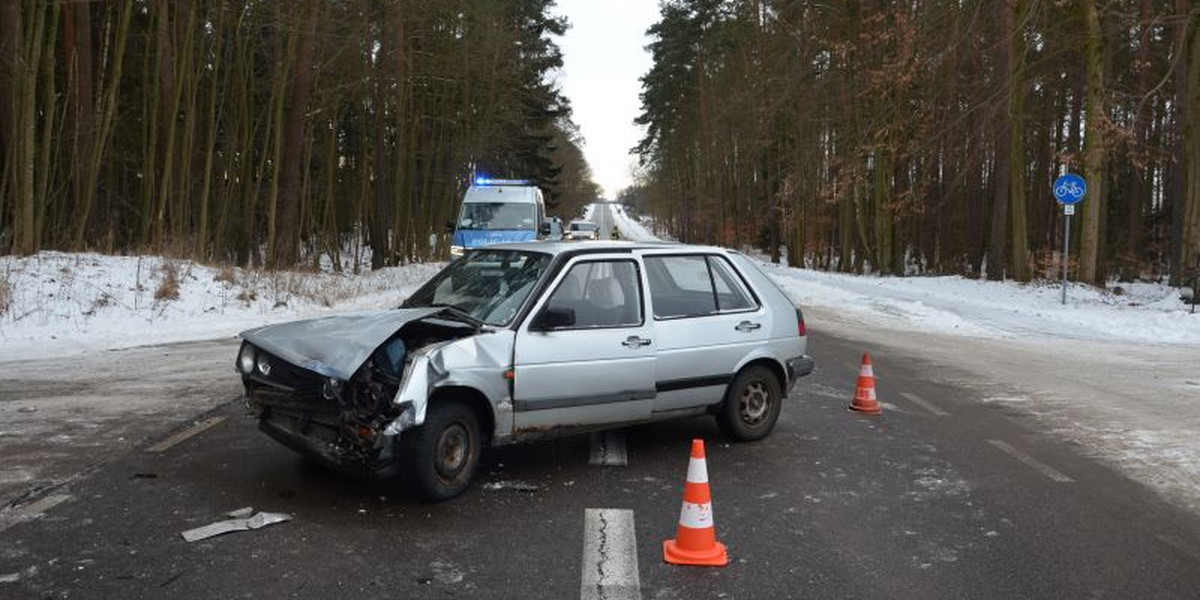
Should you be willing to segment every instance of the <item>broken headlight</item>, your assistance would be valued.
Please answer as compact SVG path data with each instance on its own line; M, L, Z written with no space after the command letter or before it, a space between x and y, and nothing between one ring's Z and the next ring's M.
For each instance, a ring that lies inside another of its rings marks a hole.
M257 360L257 367L260 373L265 376L269 376L271 371L272 366L267 355L259 353Z
M239 353L236 366L241 373L245 375L251 374L255 367L255 351L253 345L244 342Z
M342 383L338 380L333 378L328 378L325 382L322 389L322 396L328 400L336 400L340 398L341 394Z

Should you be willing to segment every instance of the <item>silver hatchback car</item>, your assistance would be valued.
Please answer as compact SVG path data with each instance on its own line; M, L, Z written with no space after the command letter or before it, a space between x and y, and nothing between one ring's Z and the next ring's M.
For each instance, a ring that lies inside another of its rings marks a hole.
M456 496L469 486L484 446L680 417L713 414L728 437L738 441L761 440L773 430L785 396L797 379L812 372L802 312L745 256L725 249L672 244L604 242L583 246L567 243L505 244L473 250L438 273L397 309L334 316L268 326L244 332L237 361L248 403L264 432L286 445L343 472L371 476L405 475L424 499L439 500Z

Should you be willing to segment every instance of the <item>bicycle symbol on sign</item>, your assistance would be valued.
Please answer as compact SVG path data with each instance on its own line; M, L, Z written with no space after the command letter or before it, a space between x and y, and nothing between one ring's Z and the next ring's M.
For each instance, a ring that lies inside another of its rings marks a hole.
M1085 194L1087 186L1085 180L1077 174L1064 174L1056 179L1052 188L1053 193L1058 202L1064 204L1074 204L1080 202Z
M1065 197L1070 198L1077 198L1083 195L1084 191L1082 187L1076 181L1069 181L1058 185L1055 189L1055 195L1061 198Z

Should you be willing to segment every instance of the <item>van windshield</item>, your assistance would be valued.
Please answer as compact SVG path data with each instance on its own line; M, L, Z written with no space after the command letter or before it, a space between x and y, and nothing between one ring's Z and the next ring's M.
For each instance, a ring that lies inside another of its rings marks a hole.
M461 230L536 230L536 205L528 203L512 203L497 202L493 203L464 203L457 226Z

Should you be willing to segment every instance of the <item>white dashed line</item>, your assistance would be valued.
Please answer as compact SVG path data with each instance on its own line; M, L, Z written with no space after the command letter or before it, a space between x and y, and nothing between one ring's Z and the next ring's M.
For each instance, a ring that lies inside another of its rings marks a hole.
M937 407L925 400L914 394L906 392L901 392L901 396L937 416L948 416L949 413Z
M583 557L580 596L581 600L639 600L641 596L634 519L634 511L625 509L586 509Z
M50 509L72 498L72 496L65 494L56 494L45 497L26 505L0 511L0 531L3 531L16 524L32 520L37 518Z
M162 452L223 422L227 418L223 416L217 416L201 421L188 428L181 431L148 448L147 452Z
M990 444L1056 482L1062 483L1073 482L1072 478L1053 468L1045 464L1040 462L1002 440L987 440Z
M589 464L593 465L608 466L625 466L627 462L627 455L624 435L622 431L608 431L600 433L592 433L591 438L591 448Z

